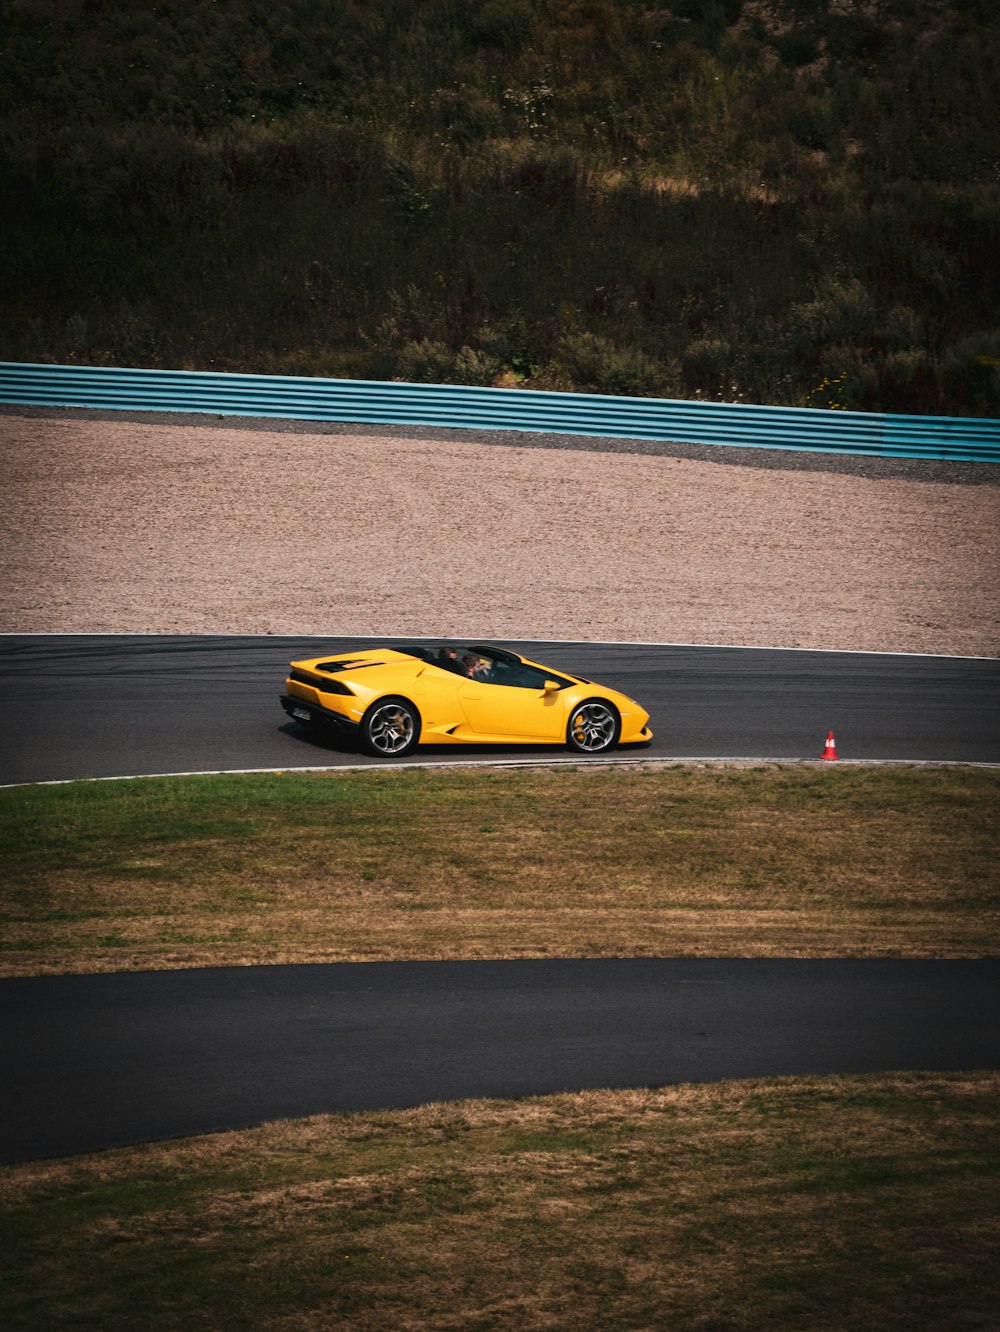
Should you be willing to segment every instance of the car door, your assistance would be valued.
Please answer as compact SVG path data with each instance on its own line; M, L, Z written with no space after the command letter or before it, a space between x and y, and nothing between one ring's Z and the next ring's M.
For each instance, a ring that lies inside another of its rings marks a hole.
M410 692L421 712L425 733L438 727L448 730L465 721L462 703L459 697L459 689L470 681L465 677L431 664L416 673Z
M470 726L479 734L518 737L528 740L563 740L566 724L564 697L560 690L545 691L546 674L532 667L521 665L508 673L509 683L470 679L459 684L459 697Z

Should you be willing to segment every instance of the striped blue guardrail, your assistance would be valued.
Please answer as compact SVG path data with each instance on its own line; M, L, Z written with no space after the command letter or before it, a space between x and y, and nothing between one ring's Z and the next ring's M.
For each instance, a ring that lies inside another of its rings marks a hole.
M340 422L505 430L913 458L1000 462L1000 421L991 419L914 416L490 388L241 374L0 362L0 403L200 413Z

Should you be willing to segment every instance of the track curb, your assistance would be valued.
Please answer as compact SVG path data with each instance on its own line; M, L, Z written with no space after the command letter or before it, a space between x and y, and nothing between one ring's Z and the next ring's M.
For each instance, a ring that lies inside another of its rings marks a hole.
M564 758L549 758L506 760L495 759L425 762L400 761L384 764L318 765L299 767L195 770L160 773L144 773L0 784L0 790L22 789L27 787L69 785L80 783L162 780L179 777L242 775L293 775L313 773L346 774L373 772L430 771L466 768L491 769L570 767L578 770L581 766L611 768L644 766L667 767L728 767L747 768L765 765L772 767L812 767L829 771L832 763L820 759L738 756L691 756L612 759L588 759L582 756L568 756ZM837 759L838 767L885 767L1000 768L1000 763L955 760L881 759Z

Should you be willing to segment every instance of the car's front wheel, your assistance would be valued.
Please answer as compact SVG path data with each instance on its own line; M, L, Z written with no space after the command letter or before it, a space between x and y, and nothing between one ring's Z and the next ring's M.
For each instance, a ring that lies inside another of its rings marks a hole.
M587 754L598 754L613 749L620 736L621 722L618 712L612 705L602 700L592 699L579 704L573 711L567 729L567 744L570 749Z
M370 754L379 757L398 758L409 754L419 742L421 723L419 713L413 704L401 697L387 697L379 700L368 708L359 724L362 747Z

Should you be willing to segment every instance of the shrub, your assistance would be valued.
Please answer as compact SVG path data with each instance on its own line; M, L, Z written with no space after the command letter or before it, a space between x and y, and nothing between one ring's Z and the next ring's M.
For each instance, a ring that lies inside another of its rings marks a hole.
M589 332L582 332L562 338L557 346L556 365L576 386L594 389L610 394L629 396L655 396L664 394L672 388L676 379L676 366L658 364L639 350L620 348L608 339Z
M696 393L721 394L723 385L732 368L733 352L729 342L720 338L694 340L686 349L681 359L681 369L685 388Z
M920 346L924 340L923 322L914 310L906 306L896 305L891 308L882 323L880 333L889 349L912 349Z
M483 354L499 362L500 372L509 370L517 381L529 378L537 370L537 357L532 353L531 340L524 317L516 314L504 319L486 322L478 331L478 341Z
M808 149L825 151L831 147L836 131L835 116L829 102L825 99L810 97L794 105L788 113L788 126L792 136L797 142Z
M441 126L451 142L460 146L487 139L499 132L501 125L501 112L497 105L477 91L468 89L464 87L437 90L432 99L432 106L440 119Z
M585 187L586 178L576 151L568 147L547 147L533 150L514 166L511 176L511 186L515 192L548 209L569 210Z
M495 48L507 54L519 52L532 37L533 15L528 5L520 0L488 0L485 4L470 7L470 36L479 45Z
M398 353L395 367L398 377L404 380L415 382L443 383L448 381L454 362L454 358L445 345L441 342L424 339L419 341L407 343Z
M450 382L469 385L491 385L501 374L504 368L500 360L481 350L477 350L464 345L456 355L448 374Z
M825 281L814 301L791 307L792 325L806 342L816 346L836 344L855 345L868 343L875 328L875 309L871 293L856 277L845 281L835 279Z
M419 183L413 170L407 163L397 161L388 167L386 175L388 190L388 198L395 206L400 216L409 223L428 215L433 207L433 194L427 190Z
M724 26L732 25L740 18L743 8L743 0L674 0L670 7L677 17L687 18L695 22L713 21L718 15Z
M149 305L135 306L123 299L120 304L110 330L114 348L114 357L118 359L118 363L127 366L157 367L164 364L164 347L165 339L160 320Z
M868 410L873 407L878 385L878 373L867 350L846 346L833 346L825 351L820 360L819 381L805 396L801 405L834 410Z
M778 39L777 48L781 63L792 68L810 64L820 56L820 44L814 34L801 28L791 28Z
M74 314L65 321L65 342L71 354L75 356L81 355L89 343L87 318L80 314Z
M943 386L948 413L962 410L985 416L1000 416L1000 328L973 332L950 347L943 358Z
M364 339L369 345L379 349L396 349L409 344L414 345L441 341L444 331L440 308L416 283L408 283L402 291L391 288L387 294L388 311L376 323L373 335Z
M934 411L939 393L939 376L931 356L925 348L910 347L891 351L882 365L879 380L879 400L883 410L909 414L921 411Z

